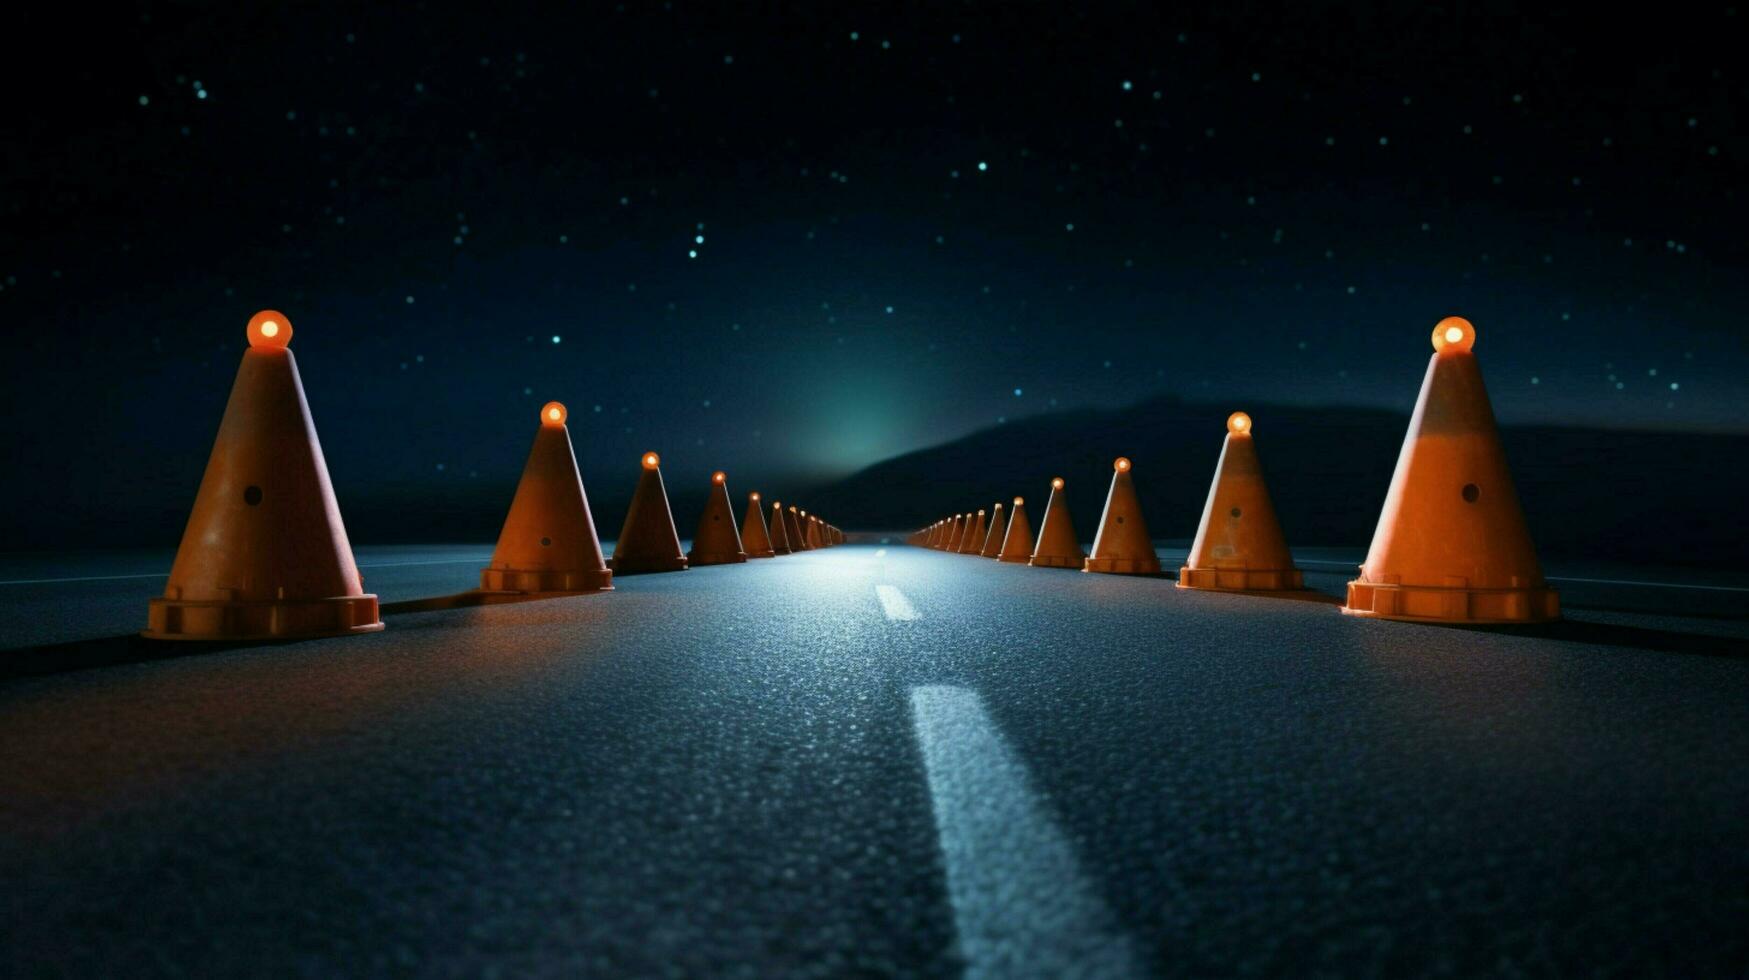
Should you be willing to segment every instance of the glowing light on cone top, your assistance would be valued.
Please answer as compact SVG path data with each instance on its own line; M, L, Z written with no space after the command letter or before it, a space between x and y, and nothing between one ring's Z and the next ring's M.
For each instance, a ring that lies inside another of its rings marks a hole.
M758 501L762 498L759 492L755 491L750 493L750 500L754 501Z
M281 313L271 310L263 310L254 315L248 323L246 334L249 344L253 347L261 349L287 348L292 335L292 327L289 320Z
M1054 489L1062 490L1065 484L1064 479L1060 477L1052 478L1051 484Z
M1016 496L1018 497L1013 498L1013 505L1018 507L1023 505L1024 501L1022 497Z
M1126 472L1130 470L1132 465L1130 460L1124 457L1118 457L1114 462L1114 470L1118 472Z
M1432 343L1437 352L1455 351L1466 352L1472 349L1476 339L1476 331L1472 324L1464 318L1453 316L1441 320L1434 329L1432 336Z
M1252 422L1248 414L1241 411L1232 413L1227 420L1227 427L1231 434L1240 435L1250 434Z
M985 512L982 508L977 512L977 516L985 516Z
M658 468L660 460L659 455L654 452L646 452L642 458L642 466L648 470L653 470Z
M712 482L715 484L723 484L726 478L726 473L723 471L715 471L712 475Z
M555 401L550 401L541 409L541 419L543 424L558 426L564 425L568 417L568 412L562 403Z

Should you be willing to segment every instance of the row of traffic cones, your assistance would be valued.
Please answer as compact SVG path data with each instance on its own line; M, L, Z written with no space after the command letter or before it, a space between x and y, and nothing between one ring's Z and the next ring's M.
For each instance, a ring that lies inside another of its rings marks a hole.
M342 635L383 629L376 595L364 592L289 344L291 321L274 310L252 317L246 332L249 341L163 597L149 601L148 638L240 641ZM840 528L797 507L772 501L769 524L759 492L750 493L745 516L737 528L724 472L715 471L690 554L682 552L655 452L642 456L642 474L610 561L603 556L570 439L565 406L555 400L542 407L535 439L490 564L481 573L481 592L560 595L612 590L612 575L681 571L693 565L727 564L835 546L845 540Z
M1467 320L1449 316L1433 330L1434 349L1372 544L1358 578L1349 583L1344 613L1366 617L1457 623L1523 623L1559 619L1558 594L1545 583L1510 476L1473 348L1476 330ZM1003 505L942 519L910 535L911 544L1042 567L1078 567L1087 572L1158 576L1162 571L1136 497L1130 460L1119 456L1092 553L1083 554L1066 505L1066 481L1056 477L1035 541L1020 496L1004 519ZM1263 477L1249 415L1237 411L1227 419L1228 430L1194 542L1176 581L1179 588L1268 594L1301 591L1304 581L1292 560Z

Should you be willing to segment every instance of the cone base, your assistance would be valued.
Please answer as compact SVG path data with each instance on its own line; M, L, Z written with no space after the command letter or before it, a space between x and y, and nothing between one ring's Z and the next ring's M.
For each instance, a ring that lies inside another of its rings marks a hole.
M689 565L695 567L700 566L739 563L745 563L749 557L746 553L740 552L730 554L708 555L701 555L695 552L688 555Z
M1304 589L1302 573L1295 569L1250 569L1196 568L1182 566L1178 573L1177 588L1237 592L1275 592L1296 591Z
M1556 590L1543 586L1501 589L1482 589L1373 583L1356 580L1348 583L1347 602L1341 609L1344 614L1362 617L1422 622L1476 624L1504 624L1546 622L1560 619L1559 600Z
M1020 556L998 556L997 561L1004 563L1026 564L1030 563L1030 556L1022 555Z
M376 594L312 599L283 599L251 601L150 599L148 610L148 627L140 634L148 639L187 641L263 641L305 639L373 632L383 630Z
M776 550L768 550L762 552L750 551L746 553L746 559L756 559L773 558L777 556Z
M499 569L487 568L481 571L481 591L504 593L572 593L576 594L612 590L612 571L603 569L571 571Z
M611 571L620 575L630 575L683 571L688 569L688 560L683 557L672 559L650 559L628 560L616 557L610 560Z
M1082 572L1094 573L1141 575L1160 575L1163 570L1157 557L1141 558L1100 558L1088 557L1083 561Z
M1085 559L1077 557L1055 556L1034 556L1029 559L1029 564L1035 567L1044 567L1077 569L1083 568Z

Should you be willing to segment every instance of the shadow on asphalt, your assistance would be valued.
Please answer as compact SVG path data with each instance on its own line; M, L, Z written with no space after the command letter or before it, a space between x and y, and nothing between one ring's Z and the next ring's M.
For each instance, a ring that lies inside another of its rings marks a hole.
M271 647L306 641L308 637L252 641L153 640L134 633L4 650L0 650L0 681L68 673L82 670L196 656L241 649ZM382 604L378 609L383 616L526 602L558 597L562 594L490 593L473 590L456 594Z
M1554 623L1531 625L1482 625L1453 627L1463 630L1641 650L1740 659L1749 659L1749 641L1739 637L1565 619Z

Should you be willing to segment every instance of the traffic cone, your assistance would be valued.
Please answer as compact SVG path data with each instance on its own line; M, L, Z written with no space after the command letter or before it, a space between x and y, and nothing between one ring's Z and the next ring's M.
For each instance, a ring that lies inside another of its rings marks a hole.
M772 514L768 526L773 551L778 555L786 555L791 553L795 550L790 544L783 513L783 506L781 502L775 500L772 505Z
M943 525L939 520L928 527L923 546L933 549L937 547L941 534Z
M968 518L968 527L960 542L957 552L962 554L976 555L980 552L987 529L986 518L986 512L982 508Z
M611 566L614 572L623 575L687 570L688 560L681 550L659 467L659 455L648 451L641 459L642 469L639 482L616 544Z
M146 638L239 641L342 635L382 630L376 595L364 593L289 343L292 331L289 320L275 311L261 311L247 325L249 348L245 351L163 596L149 601Z
M1003 503L997 502L992 507L988 531L984 539L983 545L979 553L981 557L994 558L999 555L1005 531L1005 521Z
M811 550L802 529L796 506L791 504L785 513L785 522L787 535L793 551L798 552Z
M562 404L554 400L541 408L540 425L488 568L481 569L482 592L550 593L577 593L611 590L612 572L606 567L566 424L568 413Z
M1369 552L1357 579L1349 583L1345 614L1383 618L1460 623L1520 623L1559 619L1559 596L1544 580L1511 478L1473 347L1476 331L1466 319L1448 316L1433 332L1434 349Z
M1006 529L998 556L998 561L1006 563L1029 563L1034 544L1031 526L1025 510L1023 498L1018 496L1013 499Z
M1114 474L1091 555L1084 560L1083 571L1087 572L1144 575L1159 575L1161 566L1139 506L1133 485L1131 460L1119 456L1114 462Z
M1066 504L1066 484L1062 477L1052 479L1052 491L1047 503L1036 546L1030 558L1030 564L1037 567L1081 568L1086 557L1080 546Z
M967 529L966 522L968 515L962 514L956 514L943 550L952 553L956 553Z
M807 539L811 548L822 549L826 546L821 530L821 523L817 517L808 517Z
M776 554L764 517L760 493L754 492L749 495L748 504L744 514L741 530L742 545L749 559L774 558Z
M1237 411L1227 419L1227 432L1199 527L1185 565L1180 568L1177 581L1178 588L1235 591L1285 591L1303 588L1302 574L1295 569L1260 466L1250 416Z
M732 504L726 486L726 475L724 471L715 471L712 475L706 505L693 540L693 547L688 557L691 566L743 563L749 560L732 514Z

